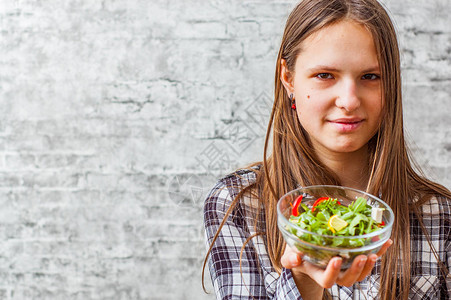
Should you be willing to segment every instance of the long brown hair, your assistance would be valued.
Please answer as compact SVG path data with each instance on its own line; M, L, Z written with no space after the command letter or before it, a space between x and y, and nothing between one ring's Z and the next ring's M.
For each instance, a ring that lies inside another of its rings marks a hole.
M444 187L421 176L413 167L404 137L399 50L395 29L385 9L375 0L304 0L294 8L287 20L276 64L274 102L266 136L262 169L256 171L256 183L248 187L257 195L264 208L265 214L264 226L267 251L272 264L276 271L280 273L282 268L280 261L285 245L283 238L277 227L276 203L281 196L299 185L303 186L323 184L341 185L338 177L326 166L320 162L313 148L308 135L299 122L295 111L291 109L289 97L280 80L281 70L281 59L285 60L289 71L293 71L298 55L302 50L302 42L312 34L329 25L345 20L351 20L365 26L372 35L378 55L381 76L384 116L378 132L368 141L370 178L367 187L367 192L378 195L393 208L395 219L391 237L394 243L383 257L381 263L381 282L379 292L381 299L407 299L410 285L410 263L399 262L410 262L410 235L401 233L410 225L409 214L413 211L421 222L420 206L433 196L438 194L451 199L451 193ZM240 193L226 214L225 219L239 200ZM267 155L272 136L272 153ZM214 237L210 250L218 235Z

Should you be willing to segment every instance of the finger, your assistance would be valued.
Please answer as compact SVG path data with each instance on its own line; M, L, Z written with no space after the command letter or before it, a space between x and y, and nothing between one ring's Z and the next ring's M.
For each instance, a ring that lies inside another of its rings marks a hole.
M338 276L337 283L340 285L349 287L350 286L354 284L359 278L367 262L367 256L363 255L358 255L354 260L350 268L345 271Z
M281 258L281 263L284 268L289 269L300 266L300 265L302 262L302 260L299 254L294 251L288 246L286 246L283 256Z
M373 254L369 255L366 263L360 275L357 280L357 281L361 281L370 274L374 266L377 259L377 255L376 254Z
M327 266L325 270L314 265L308 262L303 262L301 266L302 272L306 274L315 281L323 288L331 288L335 282L337 277L340 272L340 268L342 263L342 257L336 257L331 259Z
M323 288L331 288L335 283L340 273L342 262L342 258L340 257L334 257L328 264L324 274L323 280Z
M358 277L356 281L361 281L370 274L377 260L378 256L382 256L393 243L393 242L390 238L382 247L377 254L373 254L369 255L366 263L361 273Z
M393 243L394 242L390 239L388 239L381 248L378 252L377 254L379 257L382 256Z

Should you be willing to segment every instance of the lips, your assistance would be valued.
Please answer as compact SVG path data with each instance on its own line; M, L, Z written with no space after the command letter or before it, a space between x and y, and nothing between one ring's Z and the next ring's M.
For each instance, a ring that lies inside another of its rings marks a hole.
M364 120L365 119L354 117L356 118L340 118L327 121L329 122L340 132L346 133L348 132L352 132L356 130L360 127Z
M330 122L334 123L338 123L349 124L362 122L364 120L361 118L340 118L338 119L330 120Z

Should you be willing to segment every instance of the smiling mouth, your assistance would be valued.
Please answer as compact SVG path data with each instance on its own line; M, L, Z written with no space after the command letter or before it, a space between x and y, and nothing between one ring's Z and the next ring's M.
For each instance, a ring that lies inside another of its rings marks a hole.
M362 121L345 122L341 121L342 122L338 122L334 121L333 123L341 124L346 125L352 125L361 123Z
M343 132L351 132L357 130L363 122L365 120L361 119L346 120L344 119L338 119L334 120L328 121L335 126L338 131Z
M334 123L343 124L355 124L360 123L364 120L362 119L354 118L356 119L339 119L331 120L330 122Z

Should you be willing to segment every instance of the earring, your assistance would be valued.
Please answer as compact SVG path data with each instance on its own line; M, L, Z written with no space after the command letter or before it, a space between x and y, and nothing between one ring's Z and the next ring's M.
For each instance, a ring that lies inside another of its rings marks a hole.
M292 92L289 97L291 104L291 108L294 110L296 110L295 100Z

